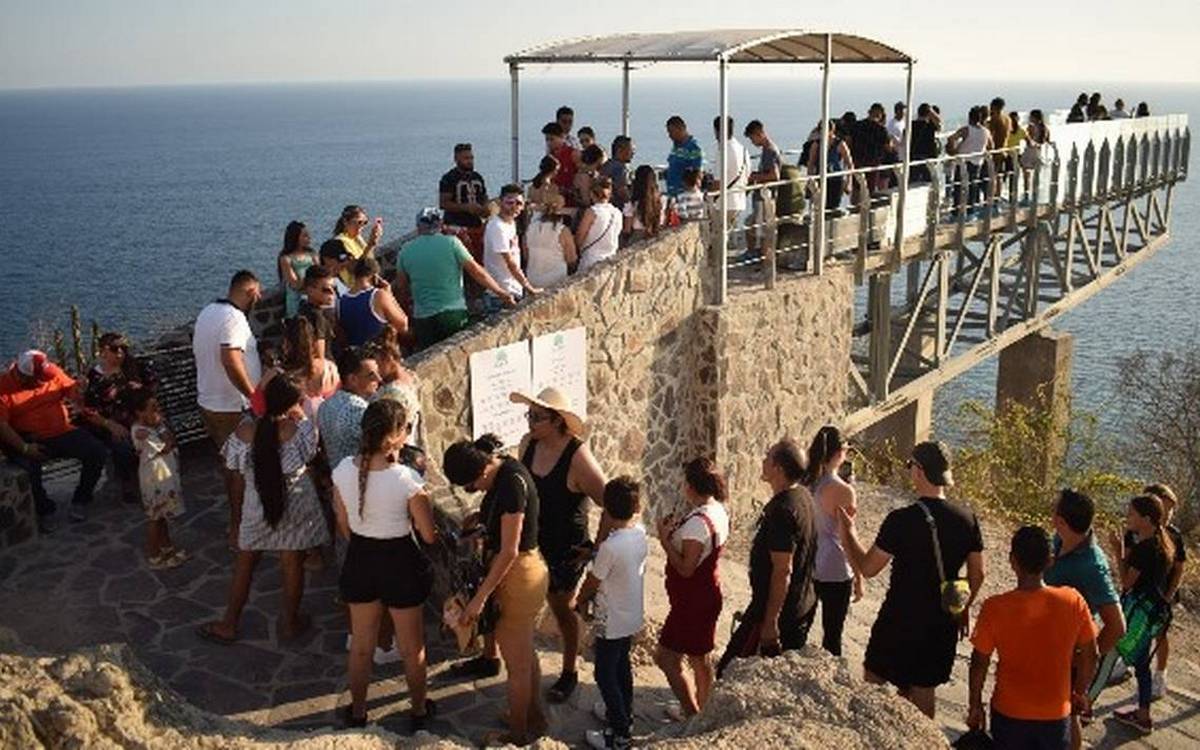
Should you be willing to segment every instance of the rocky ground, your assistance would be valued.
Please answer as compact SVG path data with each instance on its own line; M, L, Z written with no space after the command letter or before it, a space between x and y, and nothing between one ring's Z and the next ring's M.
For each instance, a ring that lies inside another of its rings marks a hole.
M378 726L367 732L332 732L334 707L345 703L344 621L334 601L335 577L332 571L311 572L304 600L318 627L297 643L279 643L272 624L278 606L279 572L273 561L264 561L242 627L243 642L226 648L195 639L194 627L219 613L228 585L229 553L223 541L224 501L220 483L206 458L189 457L185 470L189 510L173 533L196 558L176 571L150 572L140 554L143 529L140 508L100 500L91 520L0 556L0 687L0 747L271 747L287 745L308 748L422 746L463 748L499 725L504 692L501 679L456 683L446 674L454 654L447 639L430 629L431 691L442 709L430 736L405 737L406 689L398 665L377 668L370 695L371 716ZM682 726L666 720L663 710L670 692L649 658L650 637L635 650L637 697L635 730L644 744L686 748L757 745L763 747L932 747L958 735L965 714L966 648L961 648L953 682L939 693L939 725L928 721L883 688L863 686L858 665L886 583L876 580L850 614L845 660L837 660L814 649L769 662L751 661L732 669L703 715ZM1188 613L1179 618L1174 648L1171 695L1153 709L1160 729L1144 741L1108 719L1111 707L1130 698L1130 684L1108 690L1086 738L1091 746L1195 747L1200 734L1200 668L1196 664L1197 619ZM541 747L581 746L585 729L600 727L589 710L598 697L587 662L581 667L583 685L569 705L550 707L551 730ZM745 541L752 526L739 522L721 571L728 600L717 642L726 640L732 613L746 602ZM906 501L893 492L863 488L861 527L871 537L886 511ZM656 551L648 565L646 592L650 631L665 617L661 554ZM561 667L552 625L544 622L539 641L547 684ZM988 593L1004 590L1013 582L1002 555L989 554ZM1007 551L1007 531L985 523L987 549ZM819 643L819 623L810 639Z

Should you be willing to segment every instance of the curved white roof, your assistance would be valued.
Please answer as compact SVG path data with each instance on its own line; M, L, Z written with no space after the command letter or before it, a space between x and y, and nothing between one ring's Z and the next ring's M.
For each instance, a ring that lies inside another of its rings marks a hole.
M832 58L834 63L910 63L914 60L907 54L876 40L843 33L769 29L734 29L640 34L634 33L582 38L545 44L505 57L505 63L559 63L656 62L715 62L722 58L734 63L823 63L826 35L832 37Z

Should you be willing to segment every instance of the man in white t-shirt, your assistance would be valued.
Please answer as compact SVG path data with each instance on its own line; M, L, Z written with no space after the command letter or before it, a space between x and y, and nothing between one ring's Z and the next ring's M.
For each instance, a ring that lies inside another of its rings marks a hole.
M517 301L526 293L533 295L542 290L532 285L523 272L520 265L521 256L519 238L515 220L524 208L525 201L522 188L518 185L511 184L502 187L499 204L499 213L489 219L485 227L483 239L484 247L484 267L496 282ZM498 312L504 304L500 299L489 291L482 297L486 313Z
M886 126L893 151L897 154L903 154L903 144L905 125L906 105L902 102L896 102L894 106L894 116L888 121Z
M724 154L726 166L725 184L721 185L721 167L719 163L713 165L712 170L716 188L712 193L719 207L719 191L725 189L729 190L726 219L726 226L732 229L737 223L739 216L747 208L747 195L745 191L748 184L751 171L748 149L734 136L734 121L732 117L727 117L728 137L723 150L720 146L720 116L713 120L714 135L718 146L713 152L717 154Z
M593 708L596 713L605 717L609 727L602 732L590 730L585 734L589 745L595 748L628 748L631 742L633 687L630 653L633 636L642 629L644 622L644 572L648 549L646 532L638 520L641 508L639 484L627 475L609 481L605 487L603 499L604 509L611 524L609 533L600 543L588 575L577 597L577 609L586 616L587 603L595 597L594 618L595 680L604 700Z
M194 328L192 343L197 375L197 399L205 429L219 451L238 425L261 376L261 367L256 340L246 315L262 297L261 284L252 271L242 270L233 275L226 297L209 304L198 315ZM230 542L235 548L238 535L237 523L244 486L242 475L222 468L231 510Z

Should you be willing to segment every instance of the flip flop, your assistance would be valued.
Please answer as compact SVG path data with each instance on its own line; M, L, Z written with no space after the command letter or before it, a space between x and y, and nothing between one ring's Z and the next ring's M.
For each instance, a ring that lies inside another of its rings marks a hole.
M235 644L237 641L236 637L230 638L220 634L212 630L213 623L208 623L197 628L195 632L197 636L203 640L220 645L227 646Z

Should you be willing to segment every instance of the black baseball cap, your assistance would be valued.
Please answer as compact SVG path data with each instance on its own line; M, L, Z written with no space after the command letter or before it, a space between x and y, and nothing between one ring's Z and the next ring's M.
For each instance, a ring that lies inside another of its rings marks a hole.
M345 247L344 243L338 239L329 239L322 244L319 251L319 256L321 260L334 260L340 263L348 261L352 259L352 257Z
M935 486L949 487L953 486L953 479L950 464L950 452L946 445L939 441L927 441L914 446L912 453L912 460L920 466L927 479Z

